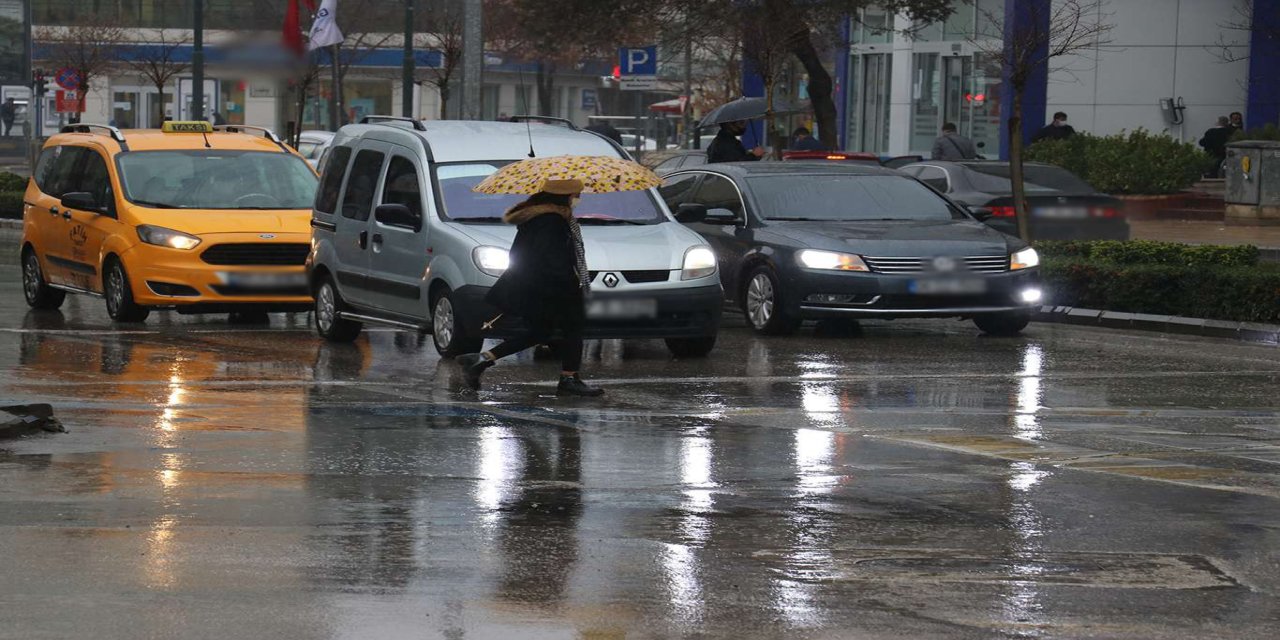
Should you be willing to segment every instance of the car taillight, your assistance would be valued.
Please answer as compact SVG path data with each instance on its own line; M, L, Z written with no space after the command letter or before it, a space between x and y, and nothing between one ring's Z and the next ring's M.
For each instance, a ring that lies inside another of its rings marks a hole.
M1016 216L1016 208L1013 206L990 206L992 217L1008 218L1012 218Z
M1118 210L1113 207L1091 207L1090 212L1091 216L1097 218L1114 218L1120 215Z

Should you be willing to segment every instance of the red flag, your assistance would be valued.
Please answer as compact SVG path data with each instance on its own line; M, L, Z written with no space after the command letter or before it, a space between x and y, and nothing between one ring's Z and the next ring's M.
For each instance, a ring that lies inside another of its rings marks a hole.
M304 0L309 10L313 13L316 11L316 7L315 0Z
M283 45L301 57L306 50L301 36L298 0L288 0L283 26ZM305 0L310 7L312 0Z

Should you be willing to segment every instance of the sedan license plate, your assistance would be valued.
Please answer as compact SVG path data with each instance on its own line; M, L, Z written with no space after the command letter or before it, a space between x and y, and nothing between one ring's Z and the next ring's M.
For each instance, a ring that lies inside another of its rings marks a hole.
M984 279L964 278L934 278L930 279L916 280L909 283L908 289L911 293L922 295L953 295L982 294L987 291L987 283Z
M1088 210L1083 207L1038 207L1033 210L1033 215L1038 218L1058 220L1070 220L1083 219L1088 217Z
M586 312L587 317L592 319L613 320L625 320L652 319L657 316L657 299L635 298L623 298L621 299L596 299L588 302Z
M226 284L233 287L245 289L258 289L262 290L301 287L307 286L305 273L247 272L228 272L219 274Z

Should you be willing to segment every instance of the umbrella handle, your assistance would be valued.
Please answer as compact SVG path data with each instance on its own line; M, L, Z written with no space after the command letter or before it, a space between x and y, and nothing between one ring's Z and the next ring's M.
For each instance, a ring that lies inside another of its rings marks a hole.
M499 315L490 320L486 322L482 323L482 330L491 330L498 321L502 318L504 314L499 314Z

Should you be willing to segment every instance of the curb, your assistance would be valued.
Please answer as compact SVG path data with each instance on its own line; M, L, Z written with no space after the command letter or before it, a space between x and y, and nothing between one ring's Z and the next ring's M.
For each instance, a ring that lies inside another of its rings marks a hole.
M23 227L23 221L19 219L18 220L8 219L0 219L0 229L16 229L21 230Z
M1042 306L1034 315L1034 319L1039 322L1145 331L1228 339L1257 344L1280 346L1280 325L1245 322L1214 320L1188 317L1107 311L1061 306Z

